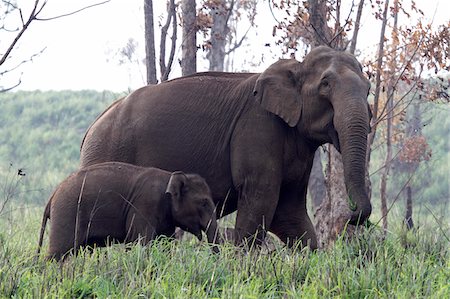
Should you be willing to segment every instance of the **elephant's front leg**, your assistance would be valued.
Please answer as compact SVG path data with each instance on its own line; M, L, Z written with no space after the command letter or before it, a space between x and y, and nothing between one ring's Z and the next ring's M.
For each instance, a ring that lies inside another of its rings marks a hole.
M126 221L126 225L125 229L126 233L125 239L125 243L130 242L138 241L144 245L156 238L156 233L155 228L149 220L144 217L145 211L139 211L135 212L133 211L128 213Z
M235 242L239 245L245 243L252 245L253 241L260 244L271 224L278 202L283 170L284 147L286 139L286 132L285 123L278 118L268 113L257 106L253 106L252 110L237 125L231 144L231 168L234 187L238 191L237 216L235 230Z
M246 245L251 246L255 243L260 245L265 236L265 232L270 227L278 201L281 181L279 172L272 169L266 169L257 175L253 174L243 177L241 182L237 184L237 187L239 195L237 209L237 216L235 230L235 240L237 245Z
M308 246L312 249L317 249L317 239L313 225L308 215L306 205L306 185L291 184L281 188L280 197L276 211L270 227L270 231L277 235L281 240L289 246L293 246L299 240L301 240L303 246Z

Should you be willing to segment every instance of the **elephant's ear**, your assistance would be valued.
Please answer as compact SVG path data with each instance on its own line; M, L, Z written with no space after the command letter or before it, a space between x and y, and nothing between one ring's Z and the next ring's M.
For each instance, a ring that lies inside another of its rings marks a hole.
M283 119L288 125L292 127L296 126L300 118L302 109L302 102L300 97L301 87L299 81L300 62L293 59L285 59L273 64L265 71L260 75L256 82L255 87L253 92L257 101L259 102L264 109L277 115Z
M186 175L182 172L181 171L177 171L172 173L168 182L165 194L167 198L171 199L173 203L176 203L181 201L181 191L183 187L186 183L187 179Z

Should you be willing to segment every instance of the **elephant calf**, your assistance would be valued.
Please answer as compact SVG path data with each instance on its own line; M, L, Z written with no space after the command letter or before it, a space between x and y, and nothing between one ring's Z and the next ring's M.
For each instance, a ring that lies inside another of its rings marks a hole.
M174 232L176 226L194 234L200 241L205 230L209 243L215 243L215 236L217 225L214 205L212 201L210 189L203 178L195 174L185 174L179 171L171 173L160 169L141 167L119 162L107 162L86 167L72 174L59 185L50 198L44 212L39 242L38 254L42 245L45 228L48 218L52 222L50 231L48 257L60 260L67 253L86 245L106 246L108 239L120 242L131 242L141 238L142 243L147 243L159 235L171 236ZM218 249L214 244L213 250L217 253Z

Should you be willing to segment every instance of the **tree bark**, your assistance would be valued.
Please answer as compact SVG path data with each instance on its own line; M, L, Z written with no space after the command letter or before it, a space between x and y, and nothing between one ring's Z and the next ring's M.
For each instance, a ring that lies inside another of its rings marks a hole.
M226 0L215 1L217 5L211 8L211 16L213 20L213 24L211 30L211 36L210 40L211 46L207 55L207 58L209 62L209 71L224 71L224 62L226 53L225 48L227 41L227 36L229 32L228 21L232 12L234 2L233 0L229 8L228 8L226 4Z
M312 46L314 47L322 45L326 45L330 46L329 43L332 38L332 33L326 22L327 18L327 11L326 0L308 0L308 11L310 16L309 21L313 31L314 38L312 42Z
M327 164L326 177L327 196L315 213L316 224L315 227L319 248L325 248L331 246L340 234L347 228L347 233L351 234L355 230L354 226L347 226L347 222L349 218L350 210L346 198L348 197L343 180L344 174L341 154L335 149L333 145L328 145L328 157L329 163Z
M146 59L146 63L147 77L146 75L147 84L157 84L156 69L155 47L154 34L153 9L153 5L152 0L144 0L144 6L145 28L145 39Z
M320 148L315 152L314 160L311 172L308 186L308 190L312 200L312 205L315 213L321 204L326 198L327 194L327 191L325 183L325 178L322 167L321 150Z
M357 14L354 27L354 31L353 34L349 51L350 53L354 54L356 49L357 40L359 32L360 26L360 22L362 14L364 4L364 0L360 0L358 7Z
M197 45L196 32L197 32L196 25L196 0L181 0L182 22L182 56L181 63L182 75L184 76L192 74L196 72Z
M167 80L170 72L174 57L176 45L177 32L176 9L174 0L170 0L169 5L167 11L168 15L167 16L166 23L162 26L161 31L160 54L160 61L161 79L161 83ZM166 42L168 31L170 24L172 24L171 51L170 49L169 58L167 64L165 59L166 51Z

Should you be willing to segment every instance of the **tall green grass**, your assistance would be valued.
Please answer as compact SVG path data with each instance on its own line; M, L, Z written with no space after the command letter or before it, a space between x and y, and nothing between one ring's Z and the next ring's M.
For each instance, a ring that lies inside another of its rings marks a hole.
M407 232L397 229L384 239L376 227L365 232L351 242L341 237L331 249L312 252L307 249L290 250L278 244L274 251L254 250L249 253L228 244L221 246L221 253L214 256L207 245L196 240L174 241L164 238L159 239L151 246L117 244L110 247L83 251L76 257L69 257L65 263L49 262L35 255L41 218L42 207L30 207L15 209L10 216L0 215L0 297L25 298L192 298L450 298L450 262L449 241L438 227ZM48 241L46 237L44 244L44 254Z

